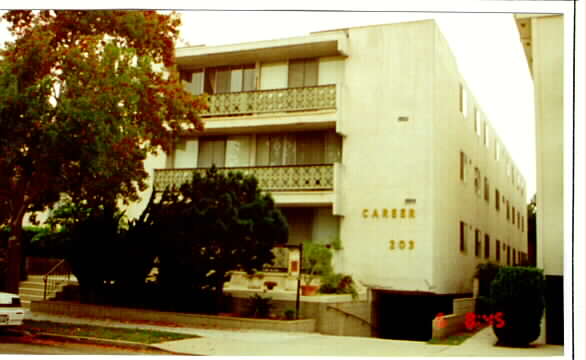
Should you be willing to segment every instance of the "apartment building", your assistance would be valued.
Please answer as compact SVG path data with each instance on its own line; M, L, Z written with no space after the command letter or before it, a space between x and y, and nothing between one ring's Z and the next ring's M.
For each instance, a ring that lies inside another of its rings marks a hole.
M545 326L546 342L552 344L563 344L564 340L563 288L564 264L563 258L564 224L564 152L563 73L564 23L563 16L558 14L517 14L515 17L528 64L534 81L535 97L537 164L537 266L544 269L546 280L546 319Z
M204 133L188 133L171 154L150 160L147 165L154 169L154 190L159 191L170 185L189 180L194 172L215 165L220 168L244 171L258 177L261 188L271 193L289 221L291 245L306 241L329 243L338 238L343 246L335 255L335 270L349 274L372 291L374 308L383 337L401 337L397 322L383 320L398 317L412 323L431 325L431 319L439 312L450 313L451 299L471 295L475 265L489 261L510 265L522 262L527 255L526 202L525 181L459 72L456 61L435 22L430 20L317 32L302 37L209 47L201 46L176 49L177 63L186 87L195 94L208 93L210 108L203 116L206 123Z

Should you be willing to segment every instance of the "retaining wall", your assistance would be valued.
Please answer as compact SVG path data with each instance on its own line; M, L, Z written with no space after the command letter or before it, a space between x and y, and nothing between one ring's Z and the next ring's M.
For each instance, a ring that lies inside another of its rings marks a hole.
M56 301L32 301L30 311L54 314L59 314L77 317L88 317L105 319L150 321L172 323L195 327L199 326L241 329L257 329L294 332L316 332L316 323L315 319L283 320L257 319L222 316L156 311L140 309L126 308Z

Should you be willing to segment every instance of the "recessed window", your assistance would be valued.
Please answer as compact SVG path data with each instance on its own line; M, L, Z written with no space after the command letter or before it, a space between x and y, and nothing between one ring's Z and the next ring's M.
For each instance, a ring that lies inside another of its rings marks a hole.
M476 257L480 257L481 240L480 239L480 230L476 229L475 232L475 255Z
M475 167L475 177L474 181L475 191L478 196L480 194L481 182L481 178L480 169L477 167Z
M462 113L464 117L467 117L467 113L468 103L467 94L466 90L462 84L460 84L459 87L459 109L461 113Z
M318 83L318 59L313 58L311 59L298 59L289 61L288 82L289 88L303 87L316 86Z
M179 73L187 91L193 94L198 95L204 92L210 94L250 91L256 90L256 73L255 64L243 64L245 65L215 67L211 67L204 70L197 70L193 71L183 70Z
M459 226L459 243L460 251L465 253L467 249L466 242L466 225L464 222L460 221Z
M491 258L490 257L490 236L487 234L485 234L484 241L484 255L485 259Z
M480 112L477 108L475 111L474 123L476 135L477 134L479 137L481 134Z
M500 261L500 255L501 251L500 246L500 240L497 239L496 242L495 255L497 263L498 262Z
M489 201L489 195L490 191L489 182L487 177L484 177L484 198L488 203Z
M484 144L488 149L489 145L489 128L488 123L486 120L484 123L484 132L483 130L484 138Z
M467 157L465 153L461 151L460 154L460 180L465 181L467 177Z
M500 211L500 194L498 189L495 189L495 207L497 211Z

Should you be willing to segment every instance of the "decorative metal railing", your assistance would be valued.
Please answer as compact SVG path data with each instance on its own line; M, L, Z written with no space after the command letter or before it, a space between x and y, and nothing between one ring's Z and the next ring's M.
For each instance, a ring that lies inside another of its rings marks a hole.
M52 296L62 283L69 283L71 279L71 270L69 265L64 258L58 263L48 272L44 276L44 288L43 297L45 301Z
M318 86L250 91L244 92L226 93L209 95L208 98L209 109L201 112L201 116L216 116L279 112L292 111L302 111L326 109L336 109L336 85L320 85Z
M268 191L295 191L318 190L332 190L334 181L334 168L333 164L321 164L317 165L264 166L219 168L218 172L241 172L247 175L251 175L255 176L259 183L259 187L263 190ZM194 169L155 169L154 186L155 191L163 191L170 187L177 187L192 180L194 173L205 174L206 168L198 168Z

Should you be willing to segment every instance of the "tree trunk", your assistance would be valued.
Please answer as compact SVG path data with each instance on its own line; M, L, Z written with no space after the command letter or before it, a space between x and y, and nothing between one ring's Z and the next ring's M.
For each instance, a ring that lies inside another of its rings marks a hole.
M18 208L18 211L10 223L11 233L8 243L8 250L7 283L7 292L18 294L21 273L22 251L21 245L22 243L22 225L27 205L23 201Z

